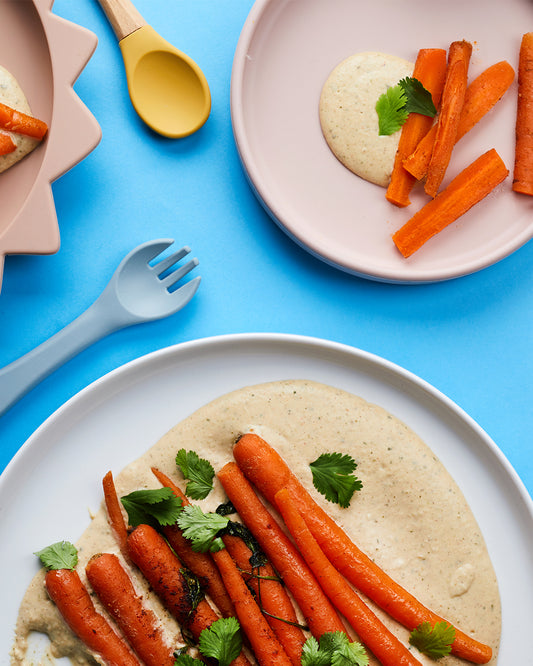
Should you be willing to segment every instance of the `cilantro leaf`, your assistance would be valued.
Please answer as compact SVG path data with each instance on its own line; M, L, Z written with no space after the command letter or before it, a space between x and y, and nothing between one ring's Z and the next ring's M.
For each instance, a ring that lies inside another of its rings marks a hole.
M412 631L409 640L410 644L416 647L419 651L435 660L451 653L451 647L455 637L455 628L445 621L441 621L432 626L430 622L423 622Z
M65 541L61 541L53 544L33 554L39 557L43 565L49 570L67 569L72 570L76 567L78 560L77 549L72 543Z
M173 491L169 488L164 487L157 489L147 489L134 491L120 499L127 512L130 526L135 527L141 524L148 524L155 527L175 524L182 510L182 500L174 495Z
M353 458L347 454L333 453L321 454L318 459L310 464L313 478L313 484L318 491L325 496L327 500L339 504L342 508L347 508L355 491L362 489L362 483L353 473L357 466Z
M393 87L389 87L386 92L379 97L375 107L378 115L378 120L379 136L392 135L400 129L407 119L408 113L405 107L406 103L406 96L404 90L398 85Z
M180 653L176 658L174 662L174 666L205 666L204 662L200 659L194 658L188 654L184 653Z
M176 464L180 469L185 479L189 480L186 486L185 494L189 497L196 500L205 499L213 487L214 470L211 464L206 459L201 459L195 451L185 451L185 449L180 449L176 456Z
M196 505L189 505L184 508L177 521L179 526L183 531L183 535L191 541L192 549L197 552L205 552L210 551L215 552L225 547L221 539L217 537L218 532L227 526L230 518L214 513L204 513L200 507Z
M301 666L329 666L331 661L331 655L320 649L318 641L311 635L306 641L303 646L301 660Z
M342 645L338 650L333 653L331 661L331 666L367 666L369 663L369 659L363 645L357 642L353 642Z
M350 643L348 636L342 632L327 632L320 637L318 643L314 637L308 638L303 647L301 662L302 666L367 666L369 662L368 657L363 646L357 642Z
M406 111L410 113L414 112L431 117L435 116L437 112L433 102L431 94L422 84L418 79L411 77L407 77L399 81L399 85L406 95Z
M209 628L205 629L200 633L199 642L199 650L204 656L217 659L219 666L228 666L239 654L242 648L242 639L239 622L235 617L228 617L219 619L212 623Z

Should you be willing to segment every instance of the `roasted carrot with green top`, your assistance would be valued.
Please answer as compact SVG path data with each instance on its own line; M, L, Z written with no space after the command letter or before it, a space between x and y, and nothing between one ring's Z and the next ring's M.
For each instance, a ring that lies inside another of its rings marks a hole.
M344 578L329 561L320 548L292 500L287 489L283 488L276 493L275 502L283 517L284 521L298 548L326 594L337 609L348 621L362 642L378 659L383 666L420 666L420 662L411 653L387 628L354 591Z
M5 132L0 132L0 156L8 154L14 152L16 149L16 145L9 134Z
M482 155L453 179L447 187L408 220L392 237L395 244L404 257L409 257L433 236L457 219L485 197L500 183L506 178L509 172L495 149L491 149Z
M275 494L283 488L287 488L291 497L321 549L333 566L356 587L396 620L411 630L426 621L433 625L443 619L431 611L397 583L355 545L347 535L313 499L295 476L281 457L270 445L257 435L250 433L242 436L234 446L233 453L237 463L245 475L271 503L275 503ZM454 655L479 664L490 662L492 649L457 629L452 649Z
M25 135L41 140L43 139L48 129L47 124L40 120L22 112L16 110L0 102L0 127L6 130Z
M293 596L304 616L311 632L317 639L326 632L345 631L343 623L300 554L257 496L252 488L235 463L229 462L217 474L228 496L244 523L252 533Z
M145 607L141 598L136 592L129 576L116 555L108 553L94 555L86 565L86 574L89 582L104 607L113 618L123 633L133 650L146 666L174 666L173 649L167 644L161 627L153 611Z
M298 620L292 603L283 584L268 561L257 566L251 566L250 558L257 555L248 546L243 539L237 536L225 535L223 539L225 546L239 569L243 578L247 585L254 593L256 599L267 620L294 666L300 666L303 646L306 640L304 632L298 625Z
M90 596L76 571L68 569L54 569L47 572L45 578L45 586L50 597L55 604L67 624L77 637L91 650L100 656L107 666L142 666L140 661L135 657L126 643L114 630L104 616L97 612Z
M108 517L110 528L124 558L128 561L129 557L127 546L127 522L123 514L123 511L118 498L114 482L112 472L108 471L104 477L102 483L104 495L104 500Z
M189 568L199 579L201 584L221 613L223 617L235 616L235 609L223 582L218 569L209 553L196 552L192 549L190 541L184 537L181 529L176 525L162 527L163 533L169 543L185 566ZM171 489L177 497L181 498L183 506L190 505L189 500L180 488L166 475L156 468L152 468L153 473L163 486Z
M445 175L455 143L459 122L467 86L468 69L472 50L471 44L465 40L452 43L449 48L446 78L442 95L440 112L437 121L437 128L431 157L427 172L425 186L425 192L432 197L436 196Z
M518 75L518 89L517 110L515 130L515 158L512 189L517 192L533 196L533 32L529 32L523 35L519 52Z
M253 597L236 566L228 551L224 548L213 553L213 558L219 570L235 608L240 625L247 637L258 662L262 666L291 666L291 662Z
M410 204L409 194L416 180L403 166L404 160L413 152L420 141L427 134L433 123L433 118L417 113L410 113L401 130L400 138L389 185L386 192L387 200L400 207L404 207ZM443 89L446 71L446 51L442 49L421 49L418 54L412 76L419 81L431 94L434 106L438 108Z
M479 122L484 115L488 113L507 91L514 79L515 73L511 65L504 60L489 67L476 77L468 86L466 91L455 142L456 143ZM418 180L422 180L426 174L429 163L437 129L437 125L433 125L427 134L421 139L413 153L408 156L403 162L404 168Z

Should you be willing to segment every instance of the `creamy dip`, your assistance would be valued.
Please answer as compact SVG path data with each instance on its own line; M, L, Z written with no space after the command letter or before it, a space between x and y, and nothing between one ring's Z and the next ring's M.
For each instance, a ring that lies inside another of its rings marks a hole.
M181 477L175 465L175 454L181 448L194 449L218 470L230 459L233 442L242 433L253 430L275 447L318 502L340 523L364 551L420 600L467 633L492 646L495 655L490 664L496 665L501 621L498 586L482 535L464 496L432 451L405 424L383 409L349 393L318 383L302 380L269 383L237 390L208 404L177 425L143 456L125 468L115 479L120 496L135 489L160 487L149 468L154 465L180 483ZM55 656L68 655L76 665L98 664L71 633L46 595L41 571L32 582L21 604L11 665L33 664L25 658L28 634L33 631L45 632L51 637ZM358 463L357 474L364 484L347 510L327 501L313 489L309 465L321 452L348 452ZM107 524L105 510L101 508L78 542L80 563L78 569L83 579L85 563L95 552L119 552ZM163 610L137 572L132 572L139 590L161 618L172 644L179 645L179 629ZM205 509L212 510L226 498L219 483L203 504ZM399 639L407 643L408 631L374 608ZM457 666L466 663L453 657L446 657L438 662L443 666ZM415 651L417 657L424 666L435 663ZM370 662L374 666L379 664L372 656ZM103 462L102 477L108 471Z
M7 70L0 65L0 102L29 115L32 115L30 106L19 84L13 75ZM12 152L5 155L0 155L0 173L9 168L19 161L34 149L40 142L36 139L16 133L10 132L6 132L9 134L16 145L16 149Z
M412 75L414 64L396 56L374 52L365 52L351 56L340 63L331 73L322 89L319 106L320 122L324 136L330 148L340 162L357 175L373 183L386 187L389 182L399 139L400 132L387 136L379 136L378 118L375 106L378 99L388 88L396 85L402 78Z

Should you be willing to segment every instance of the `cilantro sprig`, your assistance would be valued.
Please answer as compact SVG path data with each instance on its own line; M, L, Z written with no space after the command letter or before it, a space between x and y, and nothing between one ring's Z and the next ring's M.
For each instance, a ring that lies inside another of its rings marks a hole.
M445 621L441 621L432 626L430 622L423 622L412 631L409 640L410 644L417 648L420 652L435 660L439 659L451 653L452 644L455 638L455 628Z
M363 646L357 642L350 642L346 634L342 632L327 632L322 635L318 641L312 636L307 639L302 649L301 666L367 666L370 661Z
M326 497L327 500L338 504L344 508L348 507L354 493L362 488L362 482L352 473L356 470L357 465L353 458L347 454L334 453L323 453L314 462L310 463L314 485L317 490Z
M437 112L432 100L431 94L422 84L419 80L413 77L404 77L397 85L390 87L379 97L375 107L378 115L378 121L379 135L391 135L398 131L406 121L410 113L417 113L431 117L435 116Z
M240 654L242 647L242 636L238 620L234 617L218 619L200 633L198 645L198 648L201 655L217 660L219 666L227 666ZM194 658L185 652L181 651L175 653L175 657L174 666L205 666L205 662L200 659Z
M185 494L192 499L199 500L205 499L213 488L214 470L210 462L199 457L195 451L187 451L181 448L176 455L176 464L180 469L184 477L188 482L185 489Z
M177 521L179 526L183 531L183 536L190 540L192 549L197 552L215 552L224 548L223 540L218 536L218 532L226 527L229 521L228 516L222 516L216 513L204 513L200 507L196 505L189 505L184 507Z
M67 569L74 570L78 562L78 555L76 547L71 543L67 541L59 541L41 550L34 553L39 558L46 569L51 570Z
M136 527L141 524L148 524L154 527L170 525L175 524L182 510L182 500L174 495L173 491L169 488L164 487L157 489L145 489L132 492L122 497L121 501L128 514L128 521L131 527Z

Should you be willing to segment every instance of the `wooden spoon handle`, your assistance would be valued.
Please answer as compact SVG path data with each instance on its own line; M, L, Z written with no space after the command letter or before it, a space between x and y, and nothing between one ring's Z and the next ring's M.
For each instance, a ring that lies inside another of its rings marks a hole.
M143 26L146 25L146 21L137 10L130 0L98 0L107 16L110 23L119 41Z

